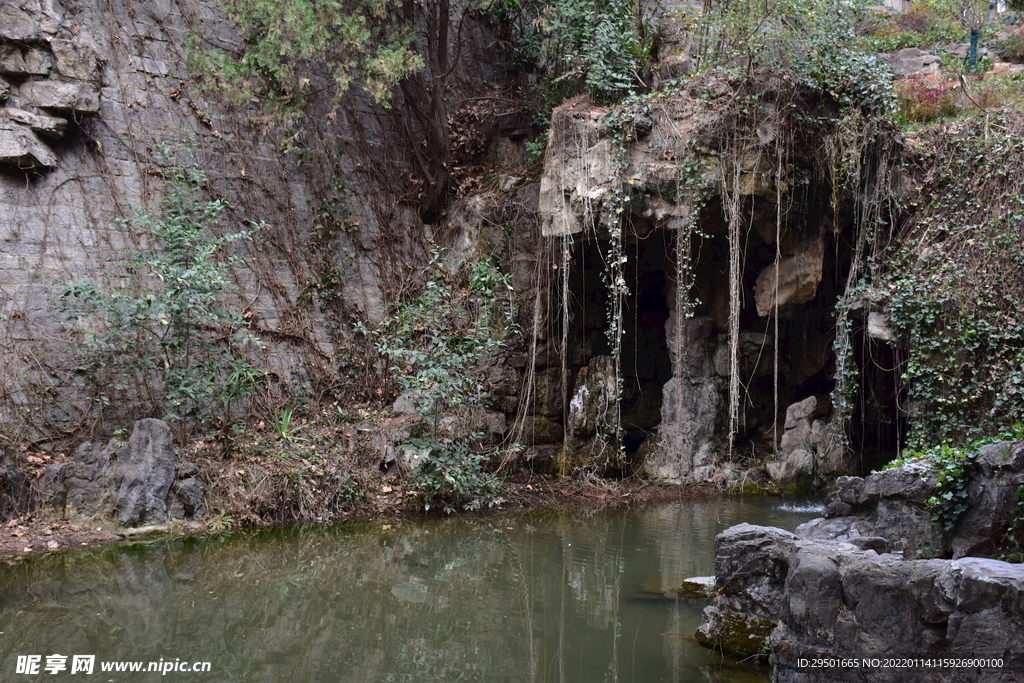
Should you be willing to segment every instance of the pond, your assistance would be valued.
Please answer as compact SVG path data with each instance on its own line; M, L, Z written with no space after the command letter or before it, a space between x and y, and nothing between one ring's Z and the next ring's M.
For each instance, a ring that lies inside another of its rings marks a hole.
M545 511L470 518L360 522L255 531L115 546L30 559L0 568L0 680L199 681L270 683L480 681L548 682L767 681L692 642L704 604L701 600L668 598L662 594L687 577L713 574L715 534L742 521L791 529L817 514L818 506L785 504L780 500L723 498L591 511ZM143 672L129 673L136 662Z

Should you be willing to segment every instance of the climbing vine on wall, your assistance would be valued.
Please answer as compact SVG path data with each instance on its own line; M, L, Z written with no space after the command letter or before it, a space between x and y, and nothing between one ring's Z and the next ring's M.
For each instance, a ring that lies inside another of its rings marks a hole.
M222 199L205 201L203 190L207 176L197 164L179 162L171 150L163 147L156 152L165 191L157 208L137 207L133 218L122 221L146 239L147 248L133 252L121 265L120 280L60 282L58 307L80 336L77 372L89 390L102 420L104 407L115 397L128 397L144 415L174 420L183 434L217 419L226 425L265 374L251 365L246 351L260 342L247 331L247 322L229 308L222 298L234 290L227 267L236 260L224 252L233 243L250 239L264 224L252 224L244 230L221 235L215 234L228 203Z
M1024 121L1018 113L980 115L925 134L917 147L917 172L927 172L923 189L913 202L917 217L904 231L902 246L878 285L888 301L894 326L908 353L902 376L908 392L910 427L908 445L959 444L1003 430L1024 419L1024 210Z
M306 96L316 89L333 87L337 96L344 94L356 78L375 101L386 104L391 100L393 87L402 77L423 66L423 58L413 50L413 32L410 18L401 13L402 2L392 0L319 1L301 0L223 0L224 9L234 19L241 33L244 48L236 54L202 45L197 33L191 36L187 48L189 70L235 100L243 101L256 97L266 98L273 109L294 113L300 110ZM321 81L314 82L316 71L308 66L314 60L324 67Z

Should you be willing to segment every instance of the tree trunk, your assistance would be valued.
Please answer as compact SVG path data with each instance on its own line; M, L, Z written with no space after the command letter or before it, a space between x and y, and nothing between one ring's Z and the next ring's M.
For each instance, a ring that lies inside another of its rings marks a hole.
M450 174L449 167L450 134L446 101L449 65L448 38L450 23L449 0L423 3L426 38L426 66L424 70L403 80L401 86L406 105L415 119L424 137L425 149L417 158L425 185L420 200L420 213L424 220L430 222L435 221L447 205ZM406 20L415 22L415 1L406 0L404 7Z

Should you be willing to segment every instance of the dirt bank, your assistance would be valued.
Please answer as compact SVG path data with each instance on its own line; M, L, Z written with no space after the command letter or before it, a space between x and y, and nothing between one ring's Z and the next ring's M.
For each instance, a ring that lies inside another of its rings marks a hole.
M536 475L520 475L504 482L501 493L505 502L483 511L458 514L491 514L507 511L552 508L596 508L621 505L642 505L657 502L689 499L720 495L715 487L707 485L675 486L658 486L638 479L594 483ZM28 556L125 541L133 536L105 521L66 520L46 508L8 521L0 529L0 560L11 563ZM392 477L381 477L358 503L321 521L381 518L406 518L426 515L416 497ZM253 521L239 521L221 509L202 521L173 525L163 532L169 535L201 534L230 528L235 529L270 525L251 510L243 516Z

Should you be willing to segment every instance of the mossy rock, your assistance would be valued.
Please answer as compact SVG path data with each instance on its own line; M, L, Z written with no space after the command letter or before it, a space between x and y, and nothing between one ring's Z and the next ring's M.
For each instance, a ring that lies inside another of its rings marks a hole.
M768 646L768 639L775 626L772 622L750 615L710 606L704 609L704 620L695 635L698 642L702 645L741 659L764 653Z

